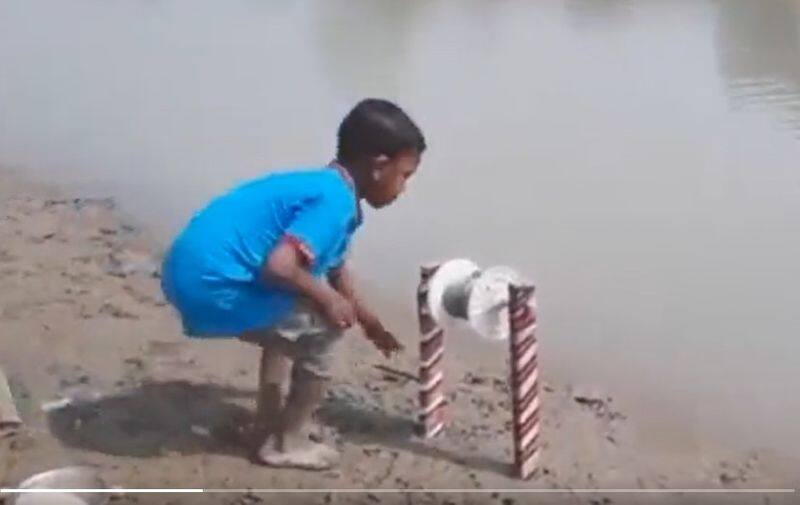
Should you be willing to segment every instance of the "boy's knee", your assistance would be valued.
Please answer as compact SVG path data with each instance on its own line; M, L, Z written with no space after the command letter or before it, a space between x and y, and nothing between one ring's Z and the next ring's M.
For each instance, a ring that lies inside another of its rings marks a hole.
M284 353L281 349L263 346L260 367L260 381L263 383L273 383L280 384L285 383L288 378L291 365L291 358Z
M295 361L292 370L292 381L306 381L315 380L328 381L332 378L331 371L331 367L329 362L319 357L305 357Z
M302 335L297 342L297 352L293 370L293 374L299 374L306 377L326 380L330 379L340 342L344 334L338 330L327 330L323 331L315 331Z

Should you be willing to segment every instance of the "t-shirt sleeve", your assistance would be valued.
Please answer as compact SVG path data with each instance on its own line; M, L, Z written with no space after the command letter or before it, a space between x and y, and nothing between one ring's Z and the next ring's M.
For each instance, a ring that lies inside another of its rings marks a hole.
M351 212L345 202L333 195L322 195L306 203L297 213L287 229L285 239L290 241L301 253L310 266L315 266L320 258L327 257L332 253L346 234Z

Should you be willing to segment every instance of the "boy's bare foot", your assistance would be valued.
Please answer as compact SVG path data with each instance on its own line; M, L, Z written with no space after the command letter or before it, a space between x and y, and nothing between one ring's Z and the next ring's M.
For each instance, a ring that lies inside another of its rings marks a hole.
M269 466L283 468L294 468L308 470L326 470L331 468L339 462L339 455L336 450L324 444L310 441L285 451L277 449L273 439L269 439L257 452L256 458L259 463Z
M324 439L324 429L322 424L315 420L309 421L304 430L307 434L308 439L314 442L322 443Z

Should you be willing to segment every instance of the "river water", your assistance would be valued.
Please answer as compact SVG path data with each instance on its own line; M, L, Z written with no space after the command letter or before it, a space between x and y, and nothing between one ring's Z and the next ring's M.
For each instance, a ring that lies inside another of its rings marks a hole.
M571 381L602 384L648 412L659 412L666 430L677 421L700 437L712 436L743 447L762 446L800 455L796 428L800 399L790 385L800 382L800 4L791 0L542 0L430 0L208 1L204 0L74 1L0 0L0 164L58 184L116 196L128 212L167 238L204 200L243 179L277 167L323 163L332 157L335 127L348 108L363 96L394 98L416 118L428 136L430 148L407 196L387 211L369 213L354 254L362 276L402 310L395 323L410 332L411 300L419 262L465 255L485 264L513 264L536 278L542 319L543 362L552 374Z

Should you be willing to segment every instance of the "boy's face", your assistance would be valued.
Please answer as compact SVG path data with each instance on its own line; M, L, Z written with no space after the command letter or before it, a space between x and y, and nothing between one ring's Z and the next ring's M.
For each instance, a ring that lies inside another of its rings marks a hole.
M368 203L375 208L381 208L390 204L405 191L407 180L415 173L420 162L420 155L414 150L403 151L392 157L381 156L376 159L370 181L364 196Z

